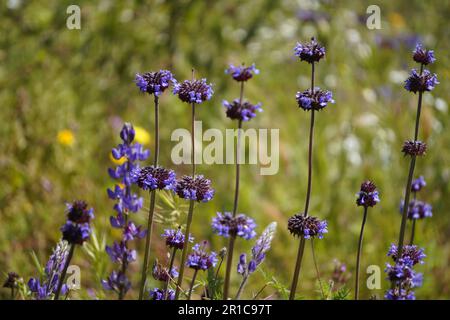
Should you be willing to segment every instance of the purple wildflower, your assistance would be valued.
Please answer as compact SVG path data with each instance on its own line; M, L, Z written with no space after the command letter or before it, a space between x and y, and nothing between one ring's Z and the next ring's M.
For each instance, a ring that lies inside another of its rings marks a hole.
M75 223L69 220L66 223L61 229L62 233L62 238L71 244L77 244L81 245L82 244L87 240L89 239L91 231L90 227L88 223L83 223L81 224Z
M84 201L80 200L78 200L71 203L66 203L67 209L67 219L75 223L89 223L91 219L95 218L94 217L93 210L92 208L88 208L88 204Z
M162 94L169 86L171 82L176 82L171 72L167 70L160 70L156 72L147 72L142 74L138 73L136 74L135 81L136 85L139 87L140 91L144 92L158 96Z
M131 283L128 279L125 274L123 274L120 270L119 272L115 271L112 271L112 272L108 277L106 280L102 280L102 285L105 290L116 291L118 294L122 289L125 294L131 287Z
M190 176L182 176L177 182L177 184L174 190L180 198L202 202L208 202L213 198L215 190L210 187L211 181L207 179L202 175L198 175L193 178Z
M387 291L385 298L389 300L415 300L415 297L414 292L409 290L403 289L394 288Z
M165 298L163 297L167 296L167 300L174 300L175 298L175 293L173 290L169 289L168 288L167 295L163 289L155 288L151 290L150 290L149 294L150 300L165 300Z
M256 116L256 112L262 112L261 103L254 105L246 101L241 104L239 99L234 99L231 103L225 100L223 101L223 105L226 109L226 114L228 118L235 120L241 120L245 122L248 121Z
M136 260L137 256L137 254L135 250L128 249L125 241L120 241L122 242L114 242L112 246L106 246L105 250L109 256L112 262L120 264L127 264Z
M175 187L176 181L176 175L174 171L170 170L160 167L148 166L150 167L137 168L131 173L132 179L141 189L146 190L153 190L157 189L162 190L171 190Z
M423 260L426 256L423 249L418 248L418 246L414 245L404 245L403 247L401 259L404 263L413 266L417 264L424 264ZM392 257L394 261L397 261L397 252L398 246L394 244L391 244L390 248L387 255L388 256Z
M3 285L4 288L8 288L12 289L17 288L18 284L19 279L20 281L20 276L15 272L8 272L7 277Z
M256 236L256 232L254 230L256 227L254 220L248 217L243 214L240 214L235 217L229 212L222 213L218 212L216 217L213 218L212 223L213 232L214 232L221 236L228 237L231 235L238 236L248 240Z
M174 84L173 93L178 95L179 99L184 102L200 104L206 100L210 100L214 92L212 88L212 84L207 84L206 79L199 80L184 80L183 82Z
M328 232L327 227L327 222L324 220L322 221L315 217L310 216L306 216L303 214L297 214L293 216L288 220L288 229L294 236L303 237L304 239L308 239L316 237L322 239L324 234Z
M208 253L205 251L206 241L201 244L195 244L192 250L187 259L186 266L193 269L197 270L201 270L205 271L212 267L214 267L218 261L217 254L214 252Z
M374 183L373 182L368 180L362 183L361 186L360 190L357 194L358 198L357 198L356 202L358 206L371 207L375 206L380 200L379 198L379 194Z
M299 107L306 111L309 111L313 109L318 111L326 107L329 103L333 103L335 102L332 97L332 93L326 90L322 90L318 87L314 89L314 92L311 92L311 90L306 90L302 92L297 92L296 97L297 102Z
M235 80L239 82L243 82L248 80L252 78L254 73L256 76L260 72L255 66L255 64L250 65L252 66L245 67L245 65L237 66L230 64L228 69L224 70L226 74L230 74L233 78Z
M423 48L421 44L416 44L415 50L413 52L413 60L421 64L426 65L430 64L435 62L436 60L434 56L434 51L432 50L428 50Z
M176 229L166 229L162 235L166 240L166 245L171 248L175 248L181 250L184 248L185 240L185 236L180 229L180 228ZM189 242L193 242L193 237L189 236Z
M405 82L404 88L409 91L414 93L419 92L432 91L437 84L439 84L436 74L432 74L429 70L425 69L423 70L422 74L417 73L417 69L412 69L410 75Z
M142 230L142 226L136 226L131 220L124 229L123 233L123 237L124 241L130 241L136 239L141 239L145 237L147 232L146 230Z
M429 204L425 202L417 200L410 200L408 210L408 214L407 218L411 220L418 219L423 219L428 217L432 217L432 206ZM403 202L402 200L400 207L400 212L403 212L404 206Z
M408 155L411 156L422 156L426 153L427 147L426 143L419 141L408 140L406 141L405 141L402 148L402 151L406 157Z
M299 57L301 61L305 61L309 63L319 62L325 55L325 48L319 44L318 43L313 37L310 42L302 44L303 43L297 43L294 49L294 52L295 56Z
M420 177L412 181L411 190L413 192L417 192L421 191L422 188L426 186L426 182L423 176L418 176Z
M157 261L155 261L152 270L152 275L155 280L166 282L169 281L169 275L168 268L165 267ZM170 278L174 279L178 277L178 272L175 267L173 267L170 273Z

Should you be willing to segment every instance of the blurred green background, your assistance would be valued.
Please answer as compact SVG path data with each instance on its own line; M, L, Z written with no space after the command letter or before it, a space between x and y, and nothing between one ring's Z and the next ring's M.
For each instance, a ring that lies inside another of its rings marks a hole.
M424 286L416 291L417 298L450 299L449 189L450 167L448 98L450 90L449 32L450 4L446 1L376 1L381 10L382 30L369 30L366 26L366 9L374 1L296 1L292 0L164 1L55 1L7 0L0 5L0 179L0 277L2 281L6 272L15 270L26 280L37 272L29 253L34 250L43 264L60 236L59 228L64 222L65 201L85 198L96 210L94 225L98 237L110 243L120 235L111 231L109 223L113 202L108 199L105 190L113 184L106 169L113 165L109 150L119 142L118 134L123 122L128 121L141 128L139 138L153 151L153 103L151 98L140 93L133 81L135 73L168 68L181 80L190 77L191 68L214 84L215 96L198 108L198 116L203 122L203 128L229 129L237 124L226 118L221 101L239 96L239 86L223 72L229 63L255 62L261 73L247 84L245 95L251 102L262 102L264 110L245 127L280 128L280 171L274 176L261 176L256 165L243 165L239 210L256 219L259 233L271 221L278 221L277 234L262 269L286 287L290 284L298 243L287 231L287 218L303 209L306 191L307 143L309 115L296 107L295 92L309 88L310 66L293 57L294 44L314 36L326 47L327 56L316 68L316 85L333 91L336 102L317 115L311 213L329 221L329 235L315 242L317 258L323 281L330 280L334 258L347 264L349 272L353 273L362 212L355 204L355 195L363 179L372 178L380 189L381 203L370 211L366 228L362 267L378 264L383 271L389 243L397 241L400 223L398 208L406 182L408 161L400 152L403 141L412 137L417 97L402 88L410 68L417 67L410 56L417 40L436 51L437 62L429 67L441 82L432 93L425 93L420 135L429 145L429 153L418 161L416 173L424 175L428 184L419 197L433 205L434 217L419 222L416 242L426 250L426 263L417 269L424 274ZM210 203L198 205L194 217L193 233L197 239L208 239L216 252L226 245L225 239L213 235L207 226L216 211L232 210L234 179L234 167L230 165L200 165L198 169L213 181L217 196ZM175 142L170 142L170 133L177 128L189 128L190 108L168 92L161 97L161 163L181 174L190 171L188 166L174 166L169 158ZM82 268L82 289L74 294L74 298L113 297L103 292L99 281L112 267L101 247L94 261L82 250L77 250L74 262ZM303 298L319 298L315 273L309 245L305 257L298 292ZM67 7L75 3L81 7L81 30L66 29ZM256 273L250 278L245 295L249 299L266 281L262 273ZM388 285L382 272L382 290L362 289L362 297L383 296ZM158 239L153 241L153 256L165 261L165 245ZM138 282L141 260L129 267L132 283ZM273 287L268 286L260 297L281 297ZM248 251L252 244L239 240L236 253ZM144 224L146 212L134 216L136 221ZM233 293L241 280L233 274ZM354 277L349 277L348 286L353 289ZM8 298L9 292L3 289L0 296ZM160 234L164 226L158 224L156 234ZM126 297L136 298L136 289ZM142 254L143 240L137 247Z

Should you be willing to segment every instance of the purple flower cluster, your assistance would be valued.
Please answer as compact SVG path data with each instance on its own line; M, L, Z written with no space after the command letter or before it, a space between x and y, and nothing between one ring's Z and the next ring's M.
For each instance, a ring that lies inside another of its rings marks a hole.
M315 88L313 93L311 90L306 90L302 92L297 92L296 97L297 102L299 107L306 111L315 110L320 110L326 107L329 103L333 103L335 102L332 97L332 93L326 90L322 90L319 88Z
M416 44L415 50L413 52L413 60L421 64L426 65L434 63L436 60L434 56L434 51L432 50L428 50L423 48L421 44Z
M303 43L297 43L294 49L294 54L298 57L299 57L301 61L305 61L309 63L319 62L325 55L325 48L318 43L313 37L310 42L302 44Z
M211 180L207 179L202 175L197 175L194 177L185 175L178 180L174 190L179 197L183 199L193 200L200 202L206 202L210 201L213 197L215 192L213 188L211 188Z
M162 94L170 85L172 83L177 83L173 76L171 72L167 70L160 70L156 72L147 72L142 74L138 73L136 74L135 81L136 85L139 87L140 91L144 92L158 96Z
M379 198L379 194L374 183L371 181L366 181L361 184L361 186L360 190L357 194L357 198L356 202L358 206L371 207L375 206L380 200Z
M32 293L34 298L38 300L47 300L51 298L56 293L57 287L67 259L69 251L68 243L64 241L60 241L57 245L49 259L44 270L44 275L42 279L36 278L31 278L28 282L28 287ZM63 284L61 291L63 295L68 292L68 288L66 284Z
M131 174L133 182L135 182L141 189L146 190L153 190L157 189L162 190L171 190L175 187L176 181L176 175L174 171L170 170L160 167L149 166L142 168L136 168Z
M428 217L432 217L432 206L429 204L425 202L418 200L412 200L409 202L408 213L408 219L412 220L419 219L423 219ZM402 213L404 209L404 205L403 201L400 205L400 212Z
M429 70L425 69L420 75L416 69L412 69L409 77L405 81L404 88L409 91L415 93L419 92L432 91L437 84L439 84L436 74L432 74Z
M277 224L273 221L263 232L256 242L252 249L251 260L247 263L246 254L241 254L239 260L237 268L237 272L245 277L254 272L260 264L264 261L267 251L270 249L271 243L275 234Z
M162 235L163 238L165 238L166 246L170 247L168 248L173 248L181 250L184 248L185 242L185 236L181 230L180 228L176 229L166 229ZM193 237L189 236L189 242L193 242Z
M238 81L239 82L243 82L248 80L252 78L255 73L256 76L260 72L253 63L251 66L246 67L245 65L237 66L230 64L228 68L225 71L226 74L230 74L234 80Z
M214 251L210 253L206 252L205 247L207 243L205 240L201 245L198 243L193 246L192 251L188 256L186 266L195 270L201 270L205 271L212 267L214 267L218 261L217 255Z
M128 264L136 260L137 255L136 251L129 248L127 243L131 240L144 238L146 234L146 230L142 230L142 226L137 226L131 221L129 221L129 213L139 211L142 207L143 203L143 199L137 196L131 189L134 179L132 173L140 169L136 162L147 159L149 155L149 151L143 149L141 145L133 142L135 135L135 131L131 124L126 123L119 134L123 142L113 149L112 154L115 159L120 159L125 156L126 161L118 166L114 169L109 169L109 173L112 178L119 180L123 187L116 183L114 190L109 189L107 190L109 198L117 201L113 208L117 214L110 217L110 223L113 228L122 229L122 239L105 248L112 262L121 265L118 271L113 271L107 279L102 281L103 289L110 290L117 292L122 298L130 288L131 284L124 272L127 268Z
M409 140L405 141L402 147L402 151L406 157L408 155L411 156L421 156L425 155L427 148L427 147L426 143L419 141L418 141Z
M178 277L178 272L176 268L177 267L173 267L169 275L169 268L165 267L157 261L155 261L152 270L152 275L155 280L159 281L168 282L170 278L174 279Z
M212 218L212 227L214 232L221 236L225 237L234 236L238 236L243 238L247 240L251 239L257 235L255 231L256 225L254 220L248 217L243 214L239 214L235 217L229 212L222 213L218 212L216 217Z
M71 244L78 244L80 245L87 240L88 240L91 232L90 221L94 218L93 209L88 207L87 203L83 201L74 201L73 203L67 204L67 222L63 225L61 229L62 233L62 238Z
M413 192L417 192L421 191L422 188L426 186L426 182L423 176L419 176L419 178L413 180L411 186L411 191Z
M180 83L175 83L173 89L173 93L178 95L179 99L184 102L200 104L205 101L210 100L214 92L212 88L212 84L208 84L204 78L200 80L185 80Z
M174 300L175 298L175 293L173 290L169 289L167 289L167 292L162 289L157 288L153 288L155 289L150 290L149 295L150 300L164 300L166 296L167 301L168 300Z
M394 264L387 264L385 270L388 280L394 284L391 289L387 291L385 298L391 300L415 300L413 289L422 285L423 275L414 271L413 268L416 264L422 264L425 257L423 250L414 245L407 245L403 246L402 254L400 258L398 256L398 247L394 244L392 244L387 255L393 259Z
M293 216L288 220L288 229L294 236L303 237L304 239L308 239L318 237L316 238L322 239L324 234L328 232L327 227L327 222L324 220L322 221L315 217L311 216L306 216L303 214L297 214Z
M248 121L256 116L256 112L262 112L261 103L255 105L250 103L246 101L240 104L240 99L234 99L231 103L225 100L223 101L223 105L226 109L226 116L231 119L236 120L240 120L245 122Z

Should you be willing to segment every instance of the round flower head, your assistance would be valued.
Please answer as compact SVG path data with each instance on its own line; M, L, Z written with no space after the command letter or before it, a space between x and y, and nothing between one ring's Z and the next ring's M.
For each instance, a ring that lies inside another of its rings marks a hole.
M132 179L141 189L146 190L153 190L157 189L162 190L171 190L175 187L176 181L176 175L174 171L160 167L149 166L142 168L138 168L131 173Z
M418 246L414 245L404 245L403 247L402 254L401 258L399 262L404 263L410 266L413 266L419 263L420 264L424 264L423 260L426 256L423 249L418 248ZM398 246L394 244L391 244L390 248L387 255L388 256L392 257L395 262L397 262L398 248Z
M165 295L168 301L169 300L174 300L175 298L175 293L173 290L169 289L167 289L167 295L163 289L155 288L151 290L150 289L149 296L150 300L164 300Z
M169 275L168 268L165 267L157 261L155 261L153 267L152 271L152 275L155 280L166 282L170 280L170 279L174 279L178 277L178 271L177 273L176 267L173 267L170 274L170 278Z
M211 181L203 177L203 175L198 175L193 178L190 176L184 176L178 180L176 186L174 190L180 198L202 202L207 202L211 200L214 195L215 190L210 187Z
M326 107L328 103L333 103L335 102L332 97L332 93L330 91L322 90L319 88L315 88L313 93L311 90L306 90L302 92L297 92L296 97L297 102L299 107L306 111L312 110L312 109L316 110L320 110Z
M240 214L235 217L229 212L222 213L218 212L216 217L213 218L212 223L213 232L214 232L221 236L228 237L231 235L241 237L248 240L256 236L256 232L254 230L256 227L254 220L248 217L243 214Z
M415 50L413 52L413 60L417 62L424 65L427 65L435 62L436 60L434 56L434 51L432 50L427 50L423 48L421 44L416 44Z
M184 102L200 104L205 101L210 99L214 93L211 84L207 84L206 79L199 80L184 80L183 82L174 84L173 93L178 95L179 99Z
M91 219L94 218L93 210L92 208L88 208L88 204L84 201L80 201L78 200L71 203L66 204L67 208L67 219L75 223L86 223L90 222Z
M414 93L419 92L432 91L437 84L439 84L436 74L432 74L429 70L425 69L420 76L415 69L412 69L409 77L405 81L404 88L409 91Z
M428 217L432 217L432 206L429 204L425 202L417 200L412 200L409 202L408 213L408 219L412 220L417 219L423 219ZM400 206L400 212L403 212L404 208L403 201Z
M426 186L426 182L423 176L420 176L420 177L412 181L411 190L413 192L417 192L421 191L422 188Z
M327 227L327 223L325 220L321 221L318 218L310 216L305 216L302 214L297 214L293 216L288 220L288 229L294 236L303 237L304 239L308 239L318 237L316 238L322 239L324 234L328 232Z
M237 66L230 64L228 69L224 70L226 74L230 74L233 78L235 80L239 82L247 81L253 77L253 74L257 75L258 73L259 75L259 71L260 70L256 69L255 64L250 65L252 66L245 67L245 65Z
M358 198L357 198L356 202L358 206L371 207L375 206L380 200L379 198L379 194L374 183L371 181L366 181L361 184L361 186L360 190L357 194Z
M313 37L310 42L304 44L300 43L297 43L294 49L294 54L299 57L301 61L305 61L309 63L312 63L317 62L325 56L325 48L319 44L318 43Z
M135 82L141 91L158 96L160 95L169 87L170 83L175 81L171 72L167 70L162 70L155 72L148 72L141 74L137 73L135 78Z
M413 291L404 289L395 288L393 289L389 289L384 297L388 300L415 300L415 296Z
M385 273L387 274L387 277L389 281L394 282L410 282L414 277L414 272L412 269L412 267L406 264L402 263L396 263L395 265L387 264L386 265Z
M256 112L262 112L261 103L254 105L246 101L241 104L239 99L235 99L231 103L225 100L223 101L223 105L226 109L226 114L228 118L237 120L248 121L256 116Z
M81 224L75 223L69 220L70 221L67 221L65 225L61 228L63 240L65 240L71 244L78 244L80 245L87 240L88 240L90 235L91 231L90 227L88 223L85 223Z
M202 270L204 271L210 268L215 266L218 260L217 255L214 251L208 254L205 250L206 242L205 240L202 244L203 245L197 244L193 246L192 251L189 255L187 259L186 266L193 269L198 270Z
M184 248L185 240L185 236L182 232L180 228L176 229L166 229L162 235L163 238L165 238L166 244L168 247L182 250ZM193 237L189 236L189 242L193 242Z
M418 141L408 140L406 141L405 141L402 148L402 151L406 157L408 155L413 156L423 156L426 152L427 146L424 142Z

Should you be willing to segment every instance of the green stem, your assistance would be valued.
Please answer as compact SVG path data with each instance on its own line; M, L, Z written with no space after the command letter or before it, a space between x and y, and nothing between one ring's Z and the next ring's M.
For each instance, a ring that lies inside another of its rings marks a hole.
M168 278L164 286L164 299L162 300L167 300L167 294L169 283L170 281L174 262L177 249L178 248L174 247L172 253L170 260L168 272Z
M58 300L61 292L62 287L65 281L66 273L67 275L67 270L69 266L74 253L75 248L75 244L70 244L70 247L67 259L66 260L65 264L60 277L57 289L55 295L54 300Z
M356 266L355 287L355 300L359 300L359 283L360 263L360 258L362 249L363 237L364 229L367 217L367 213L368 209L367 207L364 207L364 212L359 239L358 246L357 258L356 262Z
M235 300L239 300L241 294L246 283L248 279L249 275L248 274L244 276L237 293L235 299Z
M320 273L315 253L314 243L314 239L311 239L311 245L313 261L315 267L316 273L320 288L322 297L324 299L326 298L325 295L322 284Z
M294 300L295 298L296 290L300 272L303 255L304 251L305 243L305 238L301 237L298 250L296 263L295 267L294 276L291 286L289 300Z
M188 295L187 300L191 300L191 297L194 285L195 285L195 281L197 276L198 271L196 268L191 282L191 283Z

